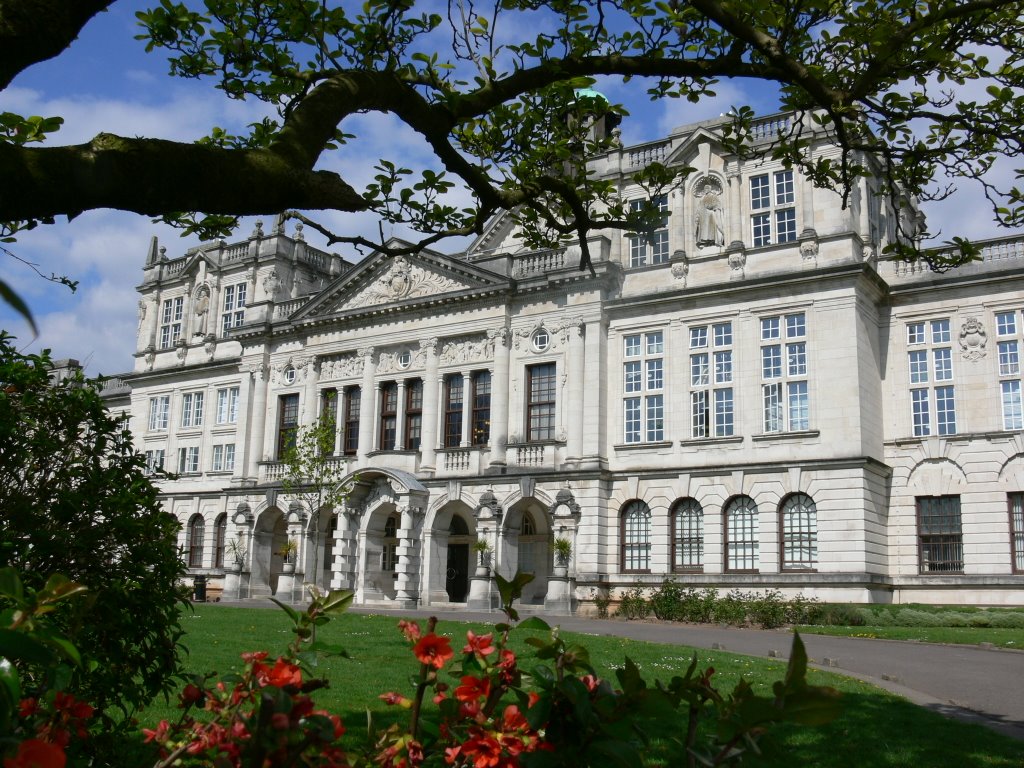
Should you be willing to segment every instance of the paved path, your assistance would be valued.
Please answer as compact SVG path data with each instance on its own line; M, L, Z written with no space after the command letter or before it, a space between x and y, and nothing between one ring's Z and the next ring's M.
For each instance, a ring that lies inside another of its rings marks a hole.
M861 638L802 635L811 664L864 680L945 715L981 724L1024 741L1024 651ZM568 631L717 650L762 657L788 657L792 637L789 632L686 625L667 623L592 619L572 616L544 616L545 620ZM356 607L351 612L421 618L436 614L440 619L481 623L495 623L501 614L460 610L396 610ZM247 601L229 604L257 608L263 601Z

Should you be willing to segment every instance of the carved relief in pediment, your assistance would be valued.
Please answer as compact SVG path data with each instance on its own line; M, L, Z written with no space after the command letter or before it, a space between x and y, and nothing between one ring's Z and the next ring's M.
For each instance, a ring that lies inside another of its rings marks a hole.
M389 269L370 286L354 296L340 308L353 309L394 302L409 298L416 298L466 289L470 286L434 272L429 271L398 256L394 259Z

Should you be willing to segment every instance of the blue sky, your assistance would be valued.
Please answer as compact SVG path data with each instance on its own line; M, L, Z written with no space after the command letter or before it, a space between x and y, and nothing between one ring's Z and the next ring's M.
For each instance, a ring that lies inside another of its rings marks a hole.
M227 100L208 83L169 78L166 60L160 52L145 54L134 13L157 3L122 0L91 22L65 54L27 70L0 97L0 111L65 117L65 125L50 144L72 144L86 141L101 132L191 141L204 135L215 125L237 130L267 113L262 104ZM151 236L157 235L172 258L197 242L143 216L115 211L95 211L23 234L10 249L46 274L58 272L80 282L76 294L45 281L9 257L0 259L0 274L30 305L41 333L35 339L26 323L5 305L0 305L0 327L18 337L20 347L33 352L49 347L56 358L73 357L86 364L89 374L109 374L132 369L138 300L135 289ZM673 127L714 117L734 105L749 104L761 113L774 109L774 94L763 85L724 82L717 88L718 96L695 105L679 100L648 101L638 80L628 86L606 81L597 86L613 100L623 102L632 114L622 123L624 143L631 144L664 136ZM414 134L385 116L361 116L345 129L360 136L343 154L329 158L323 166L341 171L351 183L369 180L373 176L371 157L387 157L415 168L426 162L430 152ZM965 190L952 201L926 209L931 222L942 221L943 240L954 234L981 238L998 234L976 190ZM337 231L377 232L376 224L369 217L328 214L320 218ZM250 233L254 219L243 222L242 233ZM358 259L357 254L342 250L347 259Z

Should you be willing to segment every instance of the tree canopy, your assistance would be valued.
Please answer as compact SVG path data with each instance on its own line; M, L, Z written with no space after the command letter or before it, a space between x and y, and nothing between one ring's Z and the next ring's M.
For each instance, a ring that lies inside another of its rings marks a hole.
M8 237L25 227L96 208L116 208L160 217L206 236L224 235L240 215L325 210L369 212L422 233L421 246L448 236L478 233L490 215L512 210L534 244L549 244L583 236L593 227L643 228L645 213L626 211L610 183L592 178L571 157L605 150L614 138L589 138L578 115L622 110L580 89L604 78L620 78L658 98L704 99L727 77L758 81L779 89L782 108L809 115L843 149L839 162L813 156L806 135L785 134L767 150L810 175L816 184L845 191L867 168L880 169L888 189L926 199L949 192L938 179L979 179L1001 224L1024 224L1024 192L998 188L984 176L998 158L1022 156L1024 2L1005 0L765 0L755 3L732 0L496 0L487 6L470 0L450 0L446 5L398 0L338 4L308 0L164 0L138 17L146 47L168 55L172 76L207 80L229 98L264 100L275 112L241 136L218 129L194 143L103 133L78 146L52 146L59 117L0 115L0 216ZM30 66L64 52L85 25L117 0L0 0L0 90ZM373 180L365 186L323 167L325 155L342 143L357 145L361 137L347 132L355 115L370 112L393 114L424 138L434 155L435 166L415 173L384 157L374 163ZM639 183L661 187L678 181L678 172L656 165L638 173ZM755 115L738 107L729 137L740 150ZM367 242L326 233L334 241Z

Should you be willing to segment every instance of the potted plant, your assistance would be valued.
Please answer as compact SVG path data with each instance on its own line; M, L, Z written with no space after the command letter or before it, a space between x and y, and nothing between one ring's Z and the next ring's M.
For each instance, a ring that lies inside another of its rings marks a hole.
M567 568L572 554L572 543L568 538L562 537L558 537L554 539L553 548L555 555L556 567Z
M480 538L475 541L472 546L474 551L478 554L478 570L487 568L490 554L492 550L490 543L486 539Z
M290 572L294 570L294 561L295 555L298 549L298 543L293 539L288 538L277 552L283 558L285 571Z
M233 570L242 570L247 553L247 549L239 538L234 538L229 541L227 545L228 552L231 557Z

